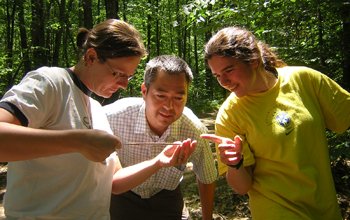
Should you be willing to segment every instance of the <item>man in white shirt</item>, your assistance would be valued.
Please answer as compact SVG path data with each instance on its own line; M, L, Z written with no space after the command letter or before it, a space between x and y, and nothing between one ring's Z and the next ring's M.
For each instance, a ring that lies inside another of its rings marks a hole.
M187 63L177 56L163 55L152 59L146 67L142 89L143 98L125 98L103 107L106 113L113 132L123 143L122 149L118 150L118 156L122 166L127 167L149 160L157 156L166 147L159 145L142 145L134 146L125 144L132 142L174 142L188 139L197 140L197 145L188 160L193 163L193 170L197 177L198 186L202 207L203 220L212 218L212 213L216 178L217 174L211 150L208 141L200 138L200 134L207 133L207 129L193 113L190 109L185 107L189 87L193 78L192 73ZM182 216L184 205L181 190L179 185L182 179L183 172L186 168L186 164L160 169L141 184L129 191L118 195L112 195L110 211L112 219L188 219L190 216ZM113 185L117 185L118 181L114 181Z

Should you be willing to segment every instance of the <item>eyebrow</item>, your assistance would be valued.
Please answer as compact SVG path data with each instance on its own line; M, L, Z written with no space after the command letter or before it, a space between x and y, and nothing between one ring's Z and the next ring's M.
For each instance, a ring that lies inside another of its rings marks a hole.
M226 67L219 71L221 72L226 71L226 70L235 66L235 64L232 64ZM214 76L218 74L219 73L214 73L213 71L212 75L214 75Z
M155 90L159 92L162 92L169 93L169 92L160 88L156 88ZM179 91L181 92L176 92L176 94L184 95L187 93L184 91Z
M234 67L235 64L232 64L228 66L221 70L222 71L224 71L230 68Z

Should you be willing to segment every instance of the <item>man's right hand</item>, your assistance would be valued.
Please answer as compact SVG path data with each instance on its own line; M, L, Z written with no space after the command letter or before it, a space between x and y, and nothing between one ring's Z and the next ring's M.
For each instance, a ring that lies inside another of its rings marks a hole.
M182 142L178 142L180 144L178 145L168 145L157 157L160 166L162 167L179 166L187 163L187 161L192 153L194 152L197 141L190 142L192 140L188 139Z

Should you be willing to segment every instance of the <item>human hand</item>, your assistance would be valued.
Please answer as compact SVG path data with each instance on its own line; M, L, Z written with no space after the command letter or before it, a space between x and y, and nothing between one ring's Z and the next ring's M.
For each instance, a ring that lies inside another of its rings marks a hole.
M158 161L160 166L164 168L166 167L175 166L179 166L183 164L186 164L188 159L193 152L194 152L197 141L190 142L192 140L188 139L182 142L173 142L175 143L179 143L179 145L168 145L156 158Z
M202 134L200 137L220 144L218 146L221 162L222 162L228 165L234 165L238 164L242 157L242 140L239 136L235 136L235 141L232 141L231 139L211 134Z
M78 145L78 152L80 153L89 160L96 162L100 162L104 161L107 157L117 149L119 149L123 146L120 140L117 136L111 135L104 131L91 129L87 130L83 130L74 130L78 132L78 135L74 137L77 138L78 142L77 147Z

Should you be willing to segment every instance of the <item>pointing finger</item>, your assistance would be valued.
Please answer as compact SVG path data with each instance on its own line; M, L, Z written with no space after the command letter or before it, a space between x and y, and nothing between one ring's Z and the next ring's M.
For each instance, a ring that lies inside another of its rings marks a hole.
M241 152L242 150L242 140L237 134L235 137L235 145L238 152Z
M233 143L233 141L231 139L219 136L212 134L201 134L200 137L208 140L211 141L221 144L227 144L225 143L229 144ZM229 143L230 141L231 143Z

